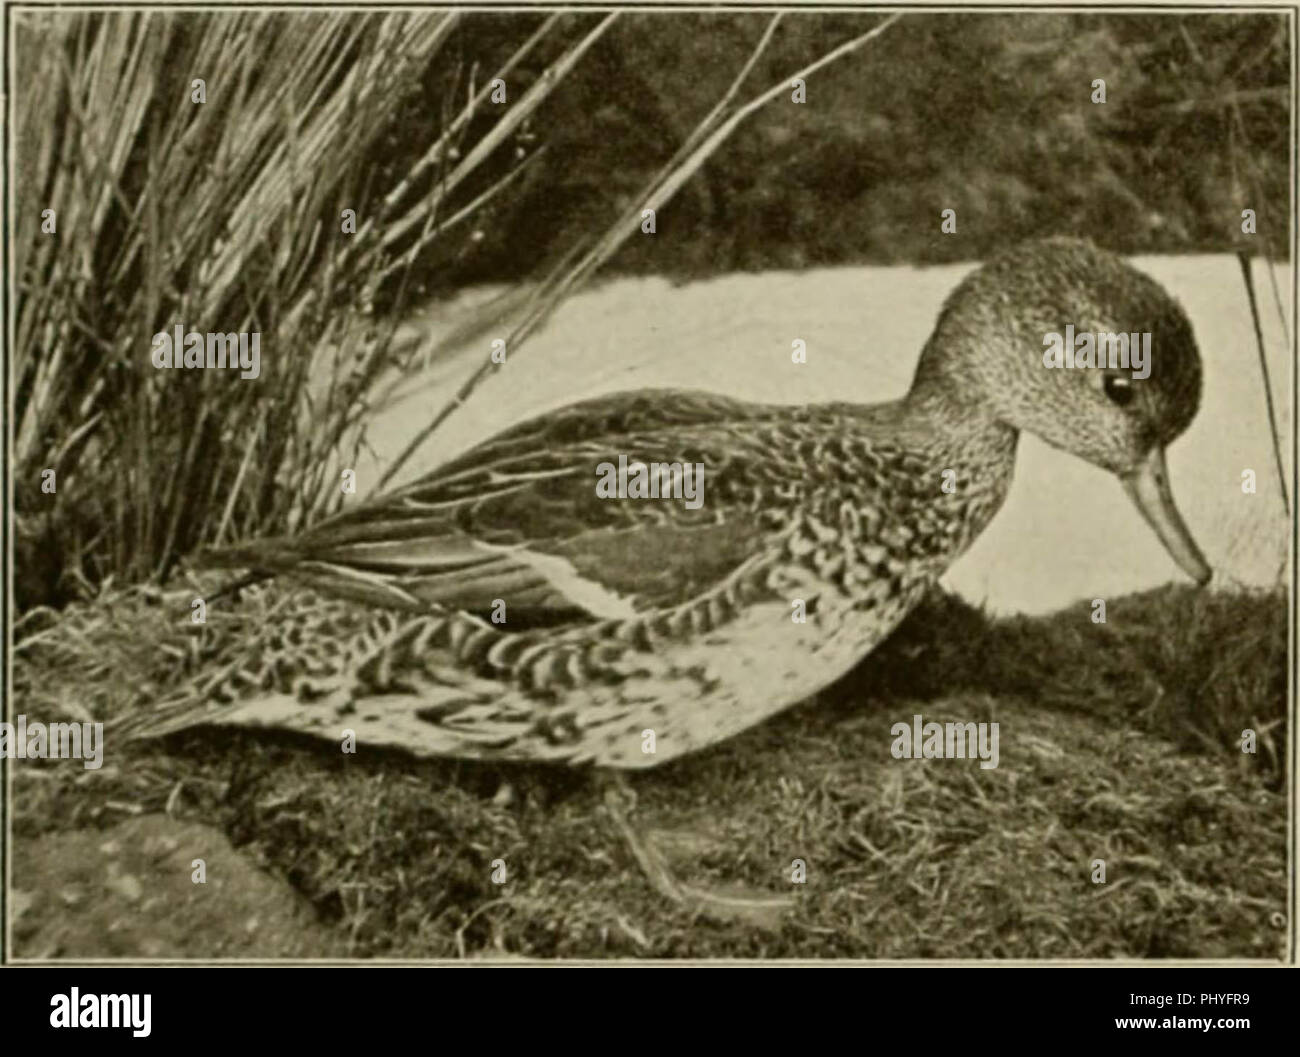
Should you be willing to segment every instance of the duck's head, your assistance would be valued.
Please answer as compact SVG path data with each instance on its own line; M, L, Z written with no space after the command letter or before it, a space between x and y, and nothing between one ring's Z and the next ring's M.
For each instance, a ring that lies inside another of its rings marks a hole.
M911 396L955 405L953 412L988 416L1013 429L1030 431L1047 442L1114 473L1176 562L1198 583L1207 583L1212 573L1173 502L1164 455L1165 447L1188 427L1199 405L1202 366L1189 321L1180 306L1152 279L1086 241L1051 239L1026 243L990 261L966 278L948 298L919 364ZM1135 342L1150 355L1122 360L1118 351ZM1095 366L1080 366L1091 338ZM1125 344L1109 336L1127 335Z

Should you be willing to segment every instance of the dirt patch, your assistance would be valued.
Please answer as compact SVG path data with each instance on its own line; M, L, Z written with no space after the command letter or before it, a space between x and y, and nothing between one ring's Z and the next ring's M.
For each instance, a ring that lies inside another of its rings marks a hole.
M187 958L322 957L339 952L338 940L316 922L312 908L287 884L252 865L221 832L203 825L152 815L129 820L106 831L86 830L49 833L38 838L14 841L13 939L18 958ZM202 860L206 881L197 883L195 860Z

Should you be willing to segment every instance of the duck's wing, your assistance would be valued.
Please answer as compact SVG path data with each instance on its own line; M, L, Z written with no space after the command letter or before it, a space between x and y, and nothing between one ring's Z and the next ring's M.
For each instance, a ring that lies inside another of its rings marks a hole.
M507 605L510 624L542 625L586 619L624 617L690 600L736 571L774 529L772 519L761 516L782 483L771 465L782 444L770 431L779 409L672 390L651 390L575 404L524 423L480 445L405 488L323 522L304 533L210 553L206 564L243 567L290 577L329 594L420 612L444 607L488 614L499 599ZM629 464L672 463L704 467L695 498L600 498L597 480L622 458Z

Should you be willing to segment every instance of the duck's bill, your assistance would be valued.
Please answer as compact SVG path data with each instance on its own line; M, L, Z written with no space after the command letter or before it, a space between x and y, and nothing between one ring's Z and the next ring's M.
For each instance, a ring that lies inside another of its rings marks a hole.
M1208 583L1212 575L1212 571L1184 522L1173 501L1163 448L1156 445L1136 471L1121 478L1125 490L1174 560L1191 578L1201 585Z

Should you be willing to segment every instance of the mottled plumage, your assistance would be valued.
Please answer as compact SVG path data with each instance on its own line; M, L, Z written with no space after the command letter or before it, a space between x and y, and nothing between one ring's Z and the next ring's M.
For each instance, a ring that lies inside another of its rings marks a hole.
M882 640L993 518L1011 482L1018 432L1024 429L1118 474L1175 557L1199 581L1210 575L1169 499L1162 448L1187 427L1199 401L1200 361L1186 316L1153 281L1085 242L1050 240L1020 247L971 274L947 300L905 400L879 405L766 406L673 389L640 391L578 403L509 429L392 495L359 506L291 538L267 540L207 555L209 563L272 576L258 587L274 611L253 640L211 637L194 683L143 721L139 731L153 735L201 723L277 726L335 738L351 727L361 743L395 746L422 755L646 768L716 743L810 696L841 675ZM1052 370L1043 366L1043 335L1066 326L1100 331L1153 332L1151 377L1137 382L1096 370ZM624 456L631 462L703 464L703 505L693 510L680 499L603 499L596 496L597 466ZM654 731L655 752L644 752L646 730Z

